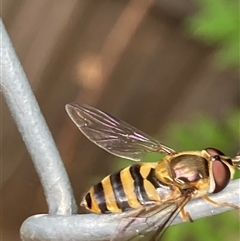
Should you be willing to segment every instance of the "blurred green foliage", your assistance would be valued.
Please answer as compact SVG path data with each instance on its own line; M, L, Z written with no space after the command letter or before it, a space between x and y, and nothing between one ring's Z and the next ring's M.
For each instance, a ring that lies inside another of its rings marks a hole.
M191 17L188 20L186 25L191 34L197 38L206 42L206 43L211 45L216 44L219 48L216 57L217 61L224 67L231 67L239 69L240 65L239 56L239 49L240 45L239 38L239 0L197 0L197 4L199 5L199 11Z
M214 147L220 150L227 155L236 155L239 150L240 146L240 110L232 110L220 119L215 119L202 114L198 114L191 123L184 123L180 124L172 123L169 129L168 134L168 141L173 147L179 151L186 150L186 148L190 150L196 150L203 149L207 147Z
M157 138L162 142L168 145L178 151L195 150L200 150L209 147L214 147L220 150L227 155L234 157L240 149L240 110L233 110L220 119L215 119L200 114L194 118L194 120L190 123L173 123L169 126L168 135L164 140ZM232 211L218 215L197 220L192 223L184 223L176 226L170 227L164 235L162 240L169 241L216 241L224 241L228 240L235 241L239 240L239 217L236 211ZM143 161L158 161L164 156L157 153L148 153ZM118 163L118 168L122 168L131 165L133 162L121 159ZM235 177L240 177L240 173L238 170ZM116 164L114 168L116 171Z

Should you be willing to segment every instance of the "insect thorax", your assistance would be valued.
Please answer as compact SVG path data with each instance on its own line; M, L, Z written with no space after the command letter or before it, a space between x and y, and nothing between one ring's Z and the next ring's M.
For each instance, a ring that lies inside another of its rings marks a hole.
M156 176L162 181L167 184L179 187L179 189L196 188L197 191L203 189L207 191L209 183L209 171L208 162L203 156L186 153L187 154L183 154L179 154L172 156L167 156L160 162L156 168Z

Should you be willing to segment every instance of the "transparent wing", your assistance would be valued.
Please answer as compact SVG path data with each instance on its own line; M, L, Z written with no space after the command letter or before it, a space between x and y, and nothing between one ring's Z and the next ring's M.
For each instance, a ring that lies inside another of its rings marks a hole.
M129 159L135 161L140 161L143 157L146 152L160 152L168 154L177 153L172 149L163 145L153 138L144 133L123 121L117 119L93 107L83 104L72 103L66 105L66 110L68 114L72 120L83 134L91 141L100 147L112 154L116 156Z
M181 212L185 213L184 207L191 199L191 191L189 192L187 191L186 193L174 198L163 204L159 205L155 204L148 206L144 206L140 209L135 211L135 214L129 213L130 220L122 230L119 230L118 237L124 236L124 232L126 232L131 226L131 230L138 230L138 234L135 234L129 238L125 239L128 241L138 240L145 241L160 241L162 237L168 228L175 219L179 214ZM142 229L138 222L136 222L139 218L146 218L145 220L146 224L146 228ZM188 216L189 220L192 221L190 216Z
M143 229L139 234L142 234L144 237L140 240L143 241L145 240L150 241L157 241L161 240L162 237L168 228L178 215L184 208L187 203L191 200L191 195L190 195L186 193L176 198L175 197L175 202L169 202L159 206L157 205L152 207L152 212L150 212L150 215L146 215L150 218L155 216L156 218L153 225L148 227L145 231L151 227L156 230L154 231L150 231L150 232L146 234ZM144 216L146 216L144 212L139 215L139 217ZM129 241L133 239L129 239L128 241ZM191 218L190 221L192 221Z
M178 215L184 208L187 203L191 200L191 195L183 195L176 199L177 202L173 205L171 207L172 210L169 212L161 222L158 227L156 231L154 231L150 234L151 238L147 240L149 241L156 241L161 240L161 239L163 235L174 220ZM190 221L192 221L191 218ZM190 219L190 216L189 217Z

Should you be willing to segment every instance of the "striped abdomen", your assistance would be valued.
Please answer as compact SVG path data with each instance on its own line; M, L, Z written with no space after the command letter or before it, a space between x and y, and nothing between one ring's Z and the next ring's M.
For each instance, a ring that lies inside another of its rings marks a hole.
M92 212L99 213L116 213L123 212L130 209L136 209L149 204L153 204L156 202L162 202L159 193L161 192L159 190L165 189L169 190L169 187L164 184L158 180L155 176L155 168L156 164L150 163L143 163L141 164L136 164L123 169L116 173L110 175L104 178L101 182L94 186L90 188L90 189L83 199L81 205Z

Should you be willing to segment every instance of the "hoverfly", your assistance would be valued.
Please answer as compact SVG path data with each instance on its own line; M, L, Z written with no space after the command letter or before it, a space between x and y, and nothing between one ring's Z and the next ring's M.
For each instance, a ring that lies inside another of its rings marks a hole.
M139 211L136 217L142 215L150 209L155 210L160 210L165 206L173 206L172 211L162 224L157 230L155 236L150 240L157 240L162 234L164 229L177 215L180 211L184 220L191 219L190 215L184 211L184 207L189 200L200 197L216 205L222 206L210 199L206 194L217 193L222 191L233 177L236 168L240 168L240 160L239 156L232 159L226 156L220 151L214 148L207 148L201 151L190 151L178 152L162 144L156 140L127 123L86 104L81 105L73 103L66 105L66 109L69 116L83 134L91 141L113 155L135 161L141 161L146 152L157 152L167 154L164 158L158 162L154 163L136 163L121 170L107 176L97 184L90 188L82 200L81 205L86 209L94 213L100 214L113 213L121 213L133 210ZM237 207L229 203L227 205Z

